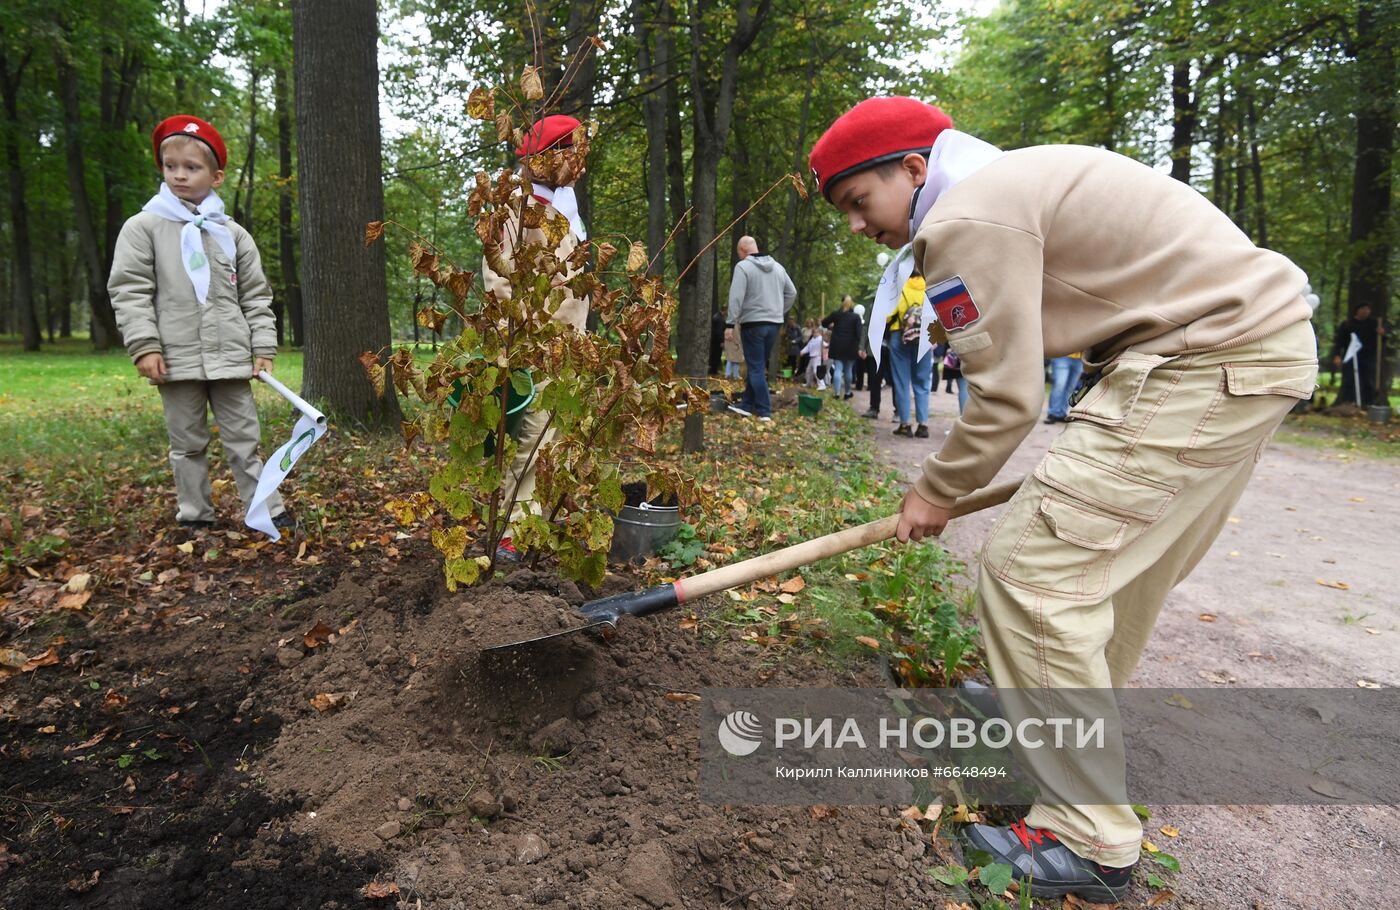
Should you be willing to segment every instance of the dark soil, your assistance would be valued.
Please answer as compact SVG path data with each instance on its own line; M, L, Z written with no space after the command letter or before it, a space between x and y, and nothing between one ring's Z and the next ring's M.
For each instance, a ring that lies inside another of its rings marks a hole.
M484 587L448 594L430 550L403 561L321 573L299 598L268 609L218 610L206 620L156 632L65 644L62 655L91 655L10 680L0 692L4 708L0 840L23 864L0 864L0 907L393 907L360 894L367 883L396 884L405 906L426 908L825 907L839 902L853 908L939 906L950 895L925 870L950 858L892 807L833 809L709 806L698 802L698 705L684 697L708 686L881 686L874 664L842 672L817 655L772 659L755 644L727 639L712 645L679 626L679 614L625 622L610 641L582 633L484 660L482 648L576 626L584 591L554 576L523 571ZM599 595L634 589L636 580L612 576ZM73 748L109 726L100 743Z

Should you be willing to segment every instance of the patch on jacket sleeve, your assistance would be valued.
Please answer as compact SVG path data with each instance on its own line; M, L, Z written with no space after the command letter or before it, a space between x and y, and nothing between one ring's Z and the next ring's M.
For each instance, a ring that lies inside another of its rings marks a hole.
M934 310L941 325L950 332L964 328L976 322L982 316L968 289L960 277L954 277L929 286L926 295L927 300Z
M960 358L993 346L990 334L984 331L972 335L962 336L956 339L949 339L949 343Z

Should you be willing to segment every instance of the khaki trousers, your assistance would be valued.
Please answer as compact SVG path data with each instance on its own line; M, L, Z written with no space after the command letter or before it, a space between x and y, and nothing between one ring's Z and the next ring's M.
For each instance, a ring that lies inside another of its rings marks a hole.
M997 686L1024 689L1104 689L1127 686L1169 590L1189 574L1212 544L1241 494L1265 446L1296 401L1311 396L1317 374L1316 343L1310 323L1302 322L1255 342L1225 350L1168 357L1128 351L1106 366L1099 380L1069 412L1070 423L994 526L982 551L978 587L982 627L991 677ZM1051 830L1076 854L1109 866L1127 866L1138 860L1142 825L1128 805L1077 804L1085 793L1125 794L1121 737L1088 768L1042 750L1017 755L1042 784L1042 798L1027 816L1030 824ZM1061 787L1081 797L1058 805L1052 794Z
M509 519L512 525L524 517L527 511L540 514L540 507L534 502L535 482L535 463L531 458L532 454L537 456L536 443L542 448L553 440L556 431L550 425L550 413L527 409L516 431L517 450L510 466L509 480L515 492L515 502Z
M208 449L211 437L207 416L212 407L223 449L245 508L254 496L263 464L257 453L260 437L260 430L251 383L247 380L221 380L217 381L175 381L158 385L162 400L170 448L169 458L176 484L179 521L213 521L215 516L208 470ZM268 501L270 515L275 518L285 510L280 497L275 491Z

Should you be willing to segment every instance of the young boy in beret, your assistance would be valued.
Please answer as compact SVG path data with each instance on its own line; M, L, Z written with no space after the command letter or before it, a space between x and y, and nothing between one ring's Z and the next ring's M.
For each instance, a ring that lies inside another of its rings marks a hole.
M1260 248L1194 189L1121 155L1088 146L1040 146L1005 152L956 130L944 112L914 98L867 99L837 120L815 144L809 160L822 194L847 216L850 228L896 250L886 282L915 270L926 278L928 304L959 358L969 386L968 404L940 449L930 454L903 502L898 538L915 541L943 532L952 503L988 483L1037 422L1044 393L1043 360L1083 350L1088 389L1070 411L1065 429L997 522L981 552L977 589L990 675L1002 690L1103 690L1127 685L1167 594L1199 562L1230 514L1269 439L1291 407L1314 391L1317 360L1303 273L1282 255ZM1012 826L971 825L962 832L971 845L1014 867L1037 898L1075 893L1090 902L1121 899L1139 855L1142 827L1128 804L1053 804L1053 796ZM1121 747L1104 769L1103 792L1124 793ZM1031 754L1037 779L1090 775L1086 769L1053 767Z
M515 153L520 160L522 174L532 181L532 194L527 203L545 206L545 220L561 215L568 220L570 228L555 246L554 253L560 262L565 262L587 235L579 213L574 184L582 174L565 175L565 180L555 183L530 169L530 157L547 150L574 146L574 133L582 125L577 119L566 115L550 115L533 124ZM512 525L532 509L538 509L534 502L535 465L530 457L537 447L549 442L553 435L548 413L528 408L516 431L517 450L510 468L510 476L515 492L515 504L510 519ZM585 330L589 312L589 299L576 297L565 283L576 271L571 269L555 281L564 296L552 318L579 331ZM482 273L484 287L499 299L509 299L512 293L510 279L492 269L488 258L483 262ZM521 555L509 535L502 538L497 548L497 561L519 562ZM513 219L506 225L500 252L502 262L511 263L516 227ZM544 229L525 227L521 236L526 243L549 245ZM536 377L536 389L549 380Z
M257 453L261 433L249 379L263 370L271 371L276 352L276 332L270 292L252 236L227 216L215 189L223 183L227 149L216 128L200 118L181 114L162 121L152 133L153 153L164 180L157 195L124 224L116 243L108 288L124 343L139 373L157 386L162 399L177 495L177 523L188 530L207 530L215 521L206 456L210 440L207 413L212 407L222 445L245 506L252 500L263 465ZM267 503L276 528L295 526L275 491Z

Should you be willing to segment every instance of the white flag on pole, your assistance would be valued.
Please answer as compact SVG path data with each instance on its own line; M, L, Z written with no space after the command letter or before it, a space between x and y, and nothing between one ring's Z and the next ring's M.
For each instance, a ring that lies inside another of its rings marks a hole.
M275 526L266 502L302 455L328 431L327 419L324 415L264 370L257 377L288 400L300 413L289 441L283 445L264 463L257 487L245 519L245 525L269 536L274 541L280 539L280 532Z
M1362 348L1362 343L1357 334L1352 333L1350 337L1350 341L1346 352L1343 358L1343 363L1350 362L1355 358Z

